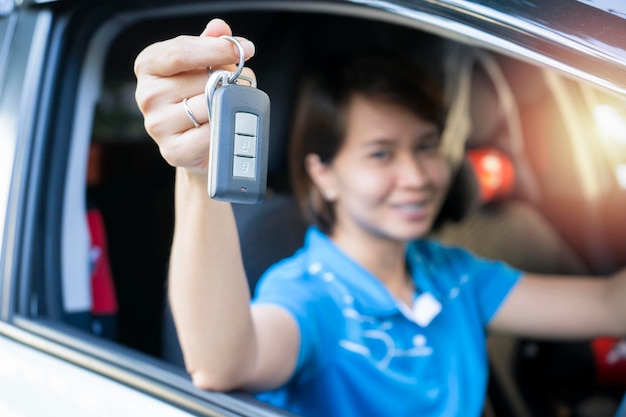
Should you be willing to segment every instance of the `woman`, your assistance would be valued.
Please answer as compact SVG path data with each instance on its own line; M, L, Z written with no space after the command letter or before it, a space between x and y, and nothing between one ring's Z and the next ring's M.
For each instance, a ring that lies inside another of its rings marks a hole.
M304 415L319 416L415 415L434 416L478 416L482 410L487 376L485 331L502 331L526 336L567 338L626 333L625 312L626 272L607 280L551 277L522 273L503 264L481 260L460 249L450 249L425 240L447 190L450 173L437 148L444 114L440 97L413 68L396 61L356 61L312 82L306 90L296 125L292 147L292 177L296 194L314 226L308 232L304 249L268 270L251 305L231 206L207 197L208 126L203 91L207 68L229 67L238 60L238 52L228 41L216 38L232 32L222 20L211 20L200 37L180 37L147 47L136 60L137 101L145 117L147 130L159 146L165 159L176 168L176 223L170 270L170 299L188 370L197 386L213 390L244 389L262 393L260 398ZM192 125L181 103L186 99L199 127ZM255 52L252 43L241 39L247 59Z

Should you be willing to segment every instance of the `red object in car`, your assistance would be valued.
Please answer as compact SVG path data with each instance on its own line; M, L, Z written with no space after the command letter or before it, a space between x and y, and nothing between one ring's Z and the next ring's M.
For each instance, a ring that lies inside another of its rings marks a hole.
M91 235L91 252L90 254L92 266L91 282L92 304L92 314L97 315L105 315L116 314L118 309L117 300L108 254L106 234L103 219L99 210L95 209L89 209L87 215L88 222Z
M467 150L466 155L468 160L472 166L479 184L481 203L487 203L509 195L512 191L515 183L515 173L513 164L510 158L504 153L494 148L478 148Z
M592 347L596 368L596 374L597 382L604 385L610 385L626 387L626 339L614 337L606 337L602 338L596 338L592 343Z

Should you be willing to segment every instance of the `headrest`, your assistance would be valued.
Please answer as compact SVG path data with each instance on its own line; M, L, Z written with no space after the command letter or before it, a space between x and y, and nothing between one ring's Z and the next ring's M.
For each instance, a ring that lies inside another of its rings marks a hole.
M466 157L471 166L478 183L478 189L480 197L480 202L484 204L498 200L507 197L512 193L515 183L515 172L513 162L504 152L492 147L482 147L473 149L466 150Z

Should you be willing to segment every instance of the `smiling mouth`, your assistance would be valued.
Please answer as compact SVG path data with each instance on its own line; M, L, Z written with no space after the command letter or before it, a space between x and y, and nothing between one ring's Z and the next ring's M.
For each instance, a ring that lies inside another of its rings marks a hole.
M393 204L392 207L402 213L412 215L418 215L424 213L431 205L433 199L427 199L422 201L418 202L399 204Z

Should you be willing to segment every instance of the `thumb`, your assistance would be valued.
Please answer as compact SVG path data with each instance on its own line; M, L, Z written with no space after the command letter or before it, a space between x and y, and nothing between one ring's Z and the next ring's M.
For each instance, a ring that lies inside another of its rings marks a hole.
M200 36L203 37L217 37L226 35L228 36L232 36L232 31L230 27L224 20L218 18L214 18L208 23L203 31Z

